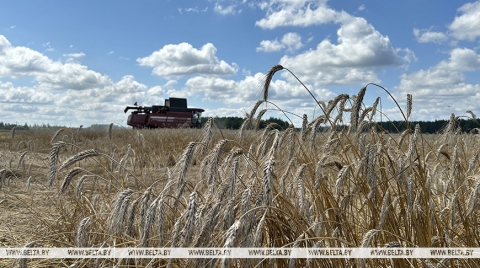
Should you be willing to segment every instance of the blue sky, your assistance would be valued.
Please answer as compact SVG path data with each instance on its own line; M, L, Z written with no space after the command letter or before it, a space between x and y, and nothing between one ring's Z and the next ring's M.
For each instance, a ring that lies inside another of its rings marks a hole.
M127 116L122 109L136 102L142 105L162 104L167 97L187 97L189 106L205 108L204 116L244 116L263 95L262 91L265 75L272 66L280 64L297 75L319 100L327 102L339 94L355 95L366 83L377 83L387 88L404 108L407 93L413 95L412 120L448 119L451 113L462 116L468 109L478 114L480 105L480 1L371 1L343 0L331 1L283 0L259 1L242 0L176 1L2 1L0 12L0 122L73 126L114 123L125 126ZM310 119L319 114L315 103L303 87L285 70L275 75L270 88L270 100L283 109L298 115L307 114ZM392 100L380 89L369 86L365 98L365 105L372 105L376 97L381 97L383 112L393 120L401 117ZM276 112L269 112L263 117L280 117Z

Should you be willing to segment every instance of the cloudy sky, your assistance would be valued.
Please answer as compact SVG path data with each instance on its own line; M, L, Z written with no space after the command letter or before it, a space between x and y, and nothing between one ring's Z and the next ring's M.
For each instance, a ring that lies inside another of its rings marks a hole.
M355 95L366 83L377 83L388 89L403 107L408 93L413 95L413 120L448 119L451 113L462 116L467 109L479 114L480 108L480 2L459 1L413 0L395 1L309 0L196 0L174 1L170 0L132 1L3 1L0 10L0 122L73 126L114 123L120 125L126 125L125 106L138 102L142 105L162 104L167 97L187 97L189 106L206 109L205 116L242 116L263 96L262 89L266 74L272 66L280 64L294 73L319 100L327 101L339 94ZM311 118L319 112L307 91L286 70L275 74L268 96L278 107L300 116L305 113ZM399 113L386 93L369 85L365 98L365 105L371 105L377 97L381 97L383 110L391 119L400 119ZM277 116L274 111L264 117Z

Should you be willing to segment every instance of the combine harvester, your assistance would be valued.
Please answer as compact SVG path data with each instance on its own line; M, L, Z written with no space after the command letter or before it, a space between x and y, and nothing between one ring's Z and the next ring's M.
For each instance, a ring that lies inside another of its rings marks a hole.
M143 106L132 106L127 106L124 111L125 113L129 110L133 110L131 114L128 117L127 124L135 128L201 128L201 115L204 110L199 108L187 108L187 100L184 98L171 98L169 99L165 99L165 106L153 106L149 107Z

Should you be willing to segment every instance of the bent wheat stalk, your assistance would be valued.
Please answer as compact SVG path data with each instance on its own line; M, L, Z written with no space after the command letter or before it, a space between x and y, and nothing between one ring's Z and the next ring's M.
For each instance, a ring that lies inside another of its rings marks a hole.
M74 164L75 163L87 158L97 156L101 154L96 151L97 150L92 149L88 149L88 150L83 151L73 156L68 159L60 166L59 170L61 170L70 166Z

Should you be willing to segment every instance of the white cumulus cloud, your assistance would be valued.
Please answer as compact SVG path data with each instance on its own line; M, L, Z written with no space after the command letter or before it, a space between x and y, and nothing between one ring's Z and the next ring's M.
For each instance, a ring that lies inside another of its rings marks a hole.
M80 90L92 87L104 86L111 83L109 77L88 69L86 66L71 62L63 63L57 61L53 61L49 58L39 52L26 47L18 46L12 46L6 38L0 35L0 77L4 76L21 77L34 77L40 86L53 89L73 89Z
M87 126L93 124L114 122L120 124L125 124L127 115L122 112L126 105L131 105L136 101L144 105L163 104L163 90L161 86L155 86L150 88L134 79L133 75L125 75L118 81L114 82L108 76L89 69L85 66L77 63L54 61L37 51L26 47L12 45L5 36L0 35L0 104L0 113L6 118L28 118L28 124L36 123L40 124L45 123L69 126L82 124ZM18 82L30 81L27 85L17 86Z
M284 47L284 45L280 42L277 40L263 40L260 42L260 46L256 48L256 51L267 52L274 52L282 50Z
M451 113L462 114L467 110L478 110L480 99L480 85L467 83L465 72L470 71L474 71L480 69L480 56L475 51L464 48L454 48L450 53L449 59L442 61L436 65L425 70L421 70L408 74L401 75L401 80L399 85L394 88L394 96L400 103L404 103L407 94L412 94L414 101L413 109L418 111L416 120L431 120L441 118L448 118Z
M264 18L256 22L256 26L266 29L272 29L284 26L299 26L303 27L327 23L336 20L337 12L326 5L326 1L292 0L288 1L280 0L271 0L268 5L266 18Z
M455 17L454 21L449 25L449 29L452 36L460 40L465 40L474 41L480 34L480 1L476 1L476 2L464 4L457 10L461 15Z
M278 39L272 40L264 40L260 42L260 46L256 48L257 51L268 52L272 52L279 51L285 48L289 51L292 52L299 49L304 46L303 45L301 40L301 36L296 33L291 32L286 34L282 37L281 41L276 40Z
M213 44L209 43L203 45L201 49L193 48L189 43L181 43L176 45L174 44L166 45L161 49L144 58L138 58L137 61L141 66L153 67L153 74L164 77L190 75L198 74L209 75L229 75L237 73L237 67L234 63L231 65L222 60L218 59L215 54L217 50Z
M473 50L466 48L454 48L450 53L450 57L448 61L442 61L435 69L441 69L453 71L472 71L476 70L480 68L480 56Z
M63 54L64 57L67 57L78 58L86 56L86 54L82 52L78 52L80 53L75 53Z
M338 43L336 44L326 39L319 43L316 48L295 56L285 56L281 58L280 64L292 70L306 82L312 82L319 86L341 84L361 84L380 81L375 74L376 68L385 66L398 65L400 58L393 48L388 37L382 35L371 25L364 19L345 15L343 23L337 32L338 38Z
M218 3L216 3L213 10L217 13L223 15L232 15L236 14L241 13L241 9L237 9L237 7L238 6L234 5L223 6Z
M415 28L414 28L413 32L418 42L423 43L427 43L431 42L436 43L442 43L447 41L448 40L448 36L444 33L440 32L434 32L427 29L422 29L422 30Z

